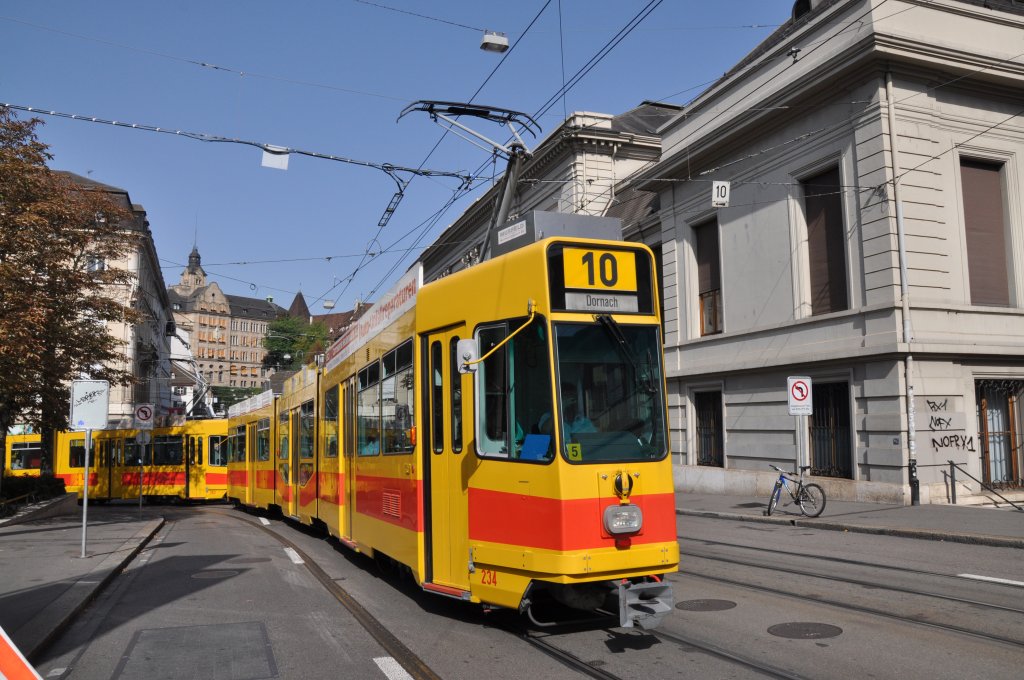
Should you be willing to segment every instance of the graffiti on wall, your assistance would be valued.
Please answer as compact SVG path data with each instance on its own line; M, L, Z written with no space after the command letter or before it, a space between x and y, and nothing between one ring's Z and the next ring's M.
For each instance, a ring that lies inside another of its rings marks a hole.
M955 452L977 452L976 435L967 432L967 415L953 404L957 399L953 397L922 397L915 400L916 420L922 424L923 431L919 431L918 439L929 446L935 454L949 454Z

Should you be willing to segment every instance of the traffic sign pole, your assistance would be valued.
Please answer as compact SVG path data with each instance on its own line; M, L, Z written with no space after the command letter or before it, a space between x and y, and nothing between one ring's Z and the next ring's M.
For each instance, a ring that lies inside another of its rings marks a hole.
M89 476L90 456L92 445L92 429L86 429L85 448L84 470L83 483L83 498L82 529L81 552L81 558L86 558L87 528L88 495L89 481Z
M797 471L804 465L810 465L810 450L808 426L808 416L813 413L812 383L811 378L806 376L790 376L787 380L788 404L789 414L797 417L796 457Z

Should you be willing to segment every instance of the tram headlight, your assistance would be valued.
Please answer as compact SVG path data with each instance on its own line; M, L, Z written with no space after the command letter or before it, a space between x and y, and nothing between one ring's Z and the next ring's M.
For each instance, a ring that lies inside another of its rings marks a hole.
M609 534L616 535L635 533L641 529L643 522L642 510L637 506L630 504L624 505L615 505L607 507L604 512L604 525Z

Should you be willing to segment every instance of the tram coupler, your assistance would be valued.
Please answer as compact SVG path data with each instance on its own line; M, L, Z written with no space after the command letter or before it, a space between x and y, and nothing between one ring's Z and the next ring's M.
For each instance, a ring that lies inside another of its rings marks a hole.
M641 629L649 630L658 626L665 614L672 610L674 599L673 591L671 585L665 582L653 582L635 583L626 581L618 583L617 590L619 609L620 627L631 628L638 624Z

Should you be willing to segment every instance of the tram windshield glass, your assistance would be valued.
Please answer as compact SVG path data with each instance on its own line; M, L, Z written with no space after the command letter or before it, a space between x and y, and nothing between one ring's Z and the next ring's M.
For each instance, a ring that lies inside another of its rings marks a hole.
M558 399L564 455L571 462L652 460L662 458L667 452L660 337L658 327L645 325L620 325L609 316L601 315L591 324L560 323L554 325L557 365Z

